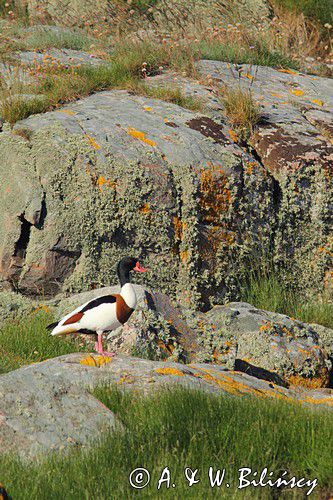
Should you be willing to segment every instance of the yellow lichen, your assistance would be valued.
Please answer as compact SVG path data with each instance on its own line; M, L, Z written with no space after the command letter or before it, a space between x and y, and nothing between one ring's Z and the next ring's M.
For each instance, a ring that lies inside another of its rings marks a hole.
M200 182L200 198L199 203L204 220L208 223L217 225L220 221L221 212L226 212L229 208L232 199L227 177L223 169L219 166L208 163L208 168L201 169Z
M114 189L116 188L116 182L110 180L105 178L105 177L101 175L101 176L98 177L96 182L97 186L101 189L105 185Z
M177 369L169 367L164 367L166 368L159 368L155 370L158 374L165 375L171 375L180 376L184 376L184 373L181 371Z
M331 397L329 397L318 399L313 398L309 397L305 397L305 398L301 400L301 402L314 404L318 405L319 404L326 404L330 406L333 406L333 398Z
M324 104L324 102L320 100L316 99L312 100L313 103L318 105L319 106L323 106Z
M291 89L290 92L294 95L298 97L302 96L304 95L304 91L303 91L300 89Z
M62 110L57 110L57 111L68 115L69 116L74 116L77 114L71 110L67 109L60 109Z
M98 367L104 366L105 365L112 361L112 357L98 356L94 356L90 355L85 358L81 360L80 359L80 364L87 366Z
M285 73L293 75L296 75L297 73L297 72L292 70L288 68L286 69L278 69L279 72Z
M324 387L327 387L329 380L328 373L324 370L319 376L311 378L307 378L303 377L300 375L291 375L287 380L290 385L299 386L304 387L308 389L316 389Z
M150 139L146 138L145 133L137 130L135 128L129 127L128 128L127 133L133 137L151 146L152 147L156 147L156 142Z
M43 304L41 304L36 308L35 308L33 312L36 313L40 311L45 311L43 312L49 313L50 311L50 310L49 306L46 305L42 303Z
M100 150L101 148L101 146L96 142L94 138L89 135L86 135L87 142L96 150Z

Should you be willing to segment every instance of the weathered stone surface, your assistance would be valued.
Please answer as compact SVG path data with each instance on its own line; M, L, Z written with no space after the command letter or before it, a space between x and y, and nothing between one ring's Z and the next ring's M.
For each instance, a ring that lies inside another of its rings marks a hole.
M276 181L275 200L278 213L276 230L272 234L276 262L284 269L284 280L297 290L297 284L302 283L302 288L312 293L321 289L323 284L329 289L332 285L332 248L333 178L332 166L333 162L332 130L333 88L332 79L315 77L290 70L277 70L263 67L237 66L215 61L201 61L198 67L204 77L224 87L250 89L255 99L262 107L263 119L250 142L263 166L272 174Z
M124 91L102 92L55 111L24 120L15 126L14 133L1 134L0 145L7 162L1 175L5 176L5 168L20 172L27 157L40 182L39 190L45 192L43 226L31 225L24 260L13 271L11 261L22 228L8 220L12 230L9 244L4 243L2 278L25 293L53 295L58 292L81 290L113 280L115 264L124 251L138 254L147 260L152 272L144 278L149 287L158 282L159 289L181 299L185 306L192 305L207 308L226 299L235 299L250 262L259 265L262 258L272 258L285 275L283 280L298 293L313 294L329 287L332 280L332 201L331 146L327 137L331 107L330 80L265 68L243 67L239 85L250 86L255 98L261 102L266 117L253 138L254 155L258 160L232 141L232 134L211 82L235 85L239 79L233 78L229 64L203 60L198 66L204 77L200 83L166 74L146 81L149 85L173 84L205 100L205 112L197 113L157 100L131 95ZM3 198L4 214L13 213L5 192ZM267 141L267 154L262 150Z
M277 398L288 401L296 401L328 409L333 406L332 390L324 390L287 389L266 381L257 379L245 374L232 371L225 371L221 367L204 364L194 364L190 366L174 363L168 363L121 356L117 356L104 365L105 359L90 355L72 354L25 367L0 377L0 444L2 449L17 451L21 456L30 457L53 450L57 450L76 445L88 445L90 439L98 438L105 428L113 428L117 423L113 413L89 394L88 390L100 385L114 383L124 390L137 391L142 394L165 387L172 387L176 384L217 394L221 393L242 396L248 395Z
M192 0L190 8L186 0L159 0L157 9L153 9L153 13L150 17L150 22L163 26L167 32L173 31L174 25L182 20L184 25L191 25L191 21L197 24L199 18L203 27L209 26L213 23L225 19L230 20L230 11L241 20L250 23L253 19L262 20L267 19L270 13L269 1L263 0L229 0L226 5L224 14L220 5L212 0ZM61 22L75 26L82 15L98 23L102 15L108 15L111 19L116 15L118 6L105 0L67 0L65 10L62 3L48 0L36 1L38 0L19 0L26 4L31 18L41 18L50 17L54 21ZM178 14L186 12L186 17ZM168 15L162 15L167 10ZM146 27L143 19L142 25Z
M158 288L181 298L185 305L209 304L210 300L218 301L235 290L241 262L248 257L248 252L259 256L269 241L275 215L274 200L266 194L274 190L273 179L263 168L226 137L222 125L208 117L159 100L130 95L124 91L100 92L56 111L32 117L16 124L13 132L0 135L0 146L7 160L3 167L19 173L28 161L32 175L40 179L40 189L44 194L43 224L29 226L25 259L16 275L16 286L25 293L51 295L62 290L82 290L96 284L105 284L113 279L116 262L125 252L141 256L152 270L144 279L149 286L158 283ZM6 185L2 184L4 213L9 217L14 212L7 200ZM8 258L4 263L3 279L13 272ZM17 242L22 228L17 224L11 241ZM249 162L256 171L255 175L247 175ZM3 250L11 258L13 250L7 244ZM16 194L15 184L9 188Z
M63 66L71 66L88 65L97 66L103 63L104 61L95 55L82 51L70 49L57 49L53 48L39 52L35 51L18 51L14 56L22 65L45 64L50 64L53 62L59 63Z
M324 343L329 344L328 338L332 331L316 325L308 325L287 316L257 309L250 304L244 303L231 303L225 306L216 306L205 314L205 321L209 320L210 331L206 332L207 325L203 325L203 334L198 337L202 339L203 351L202 355L207 351L206 359L212 358L212 349L215 361L228 361L228 357L237 365L236 360L241 360L248 364L277 374L288 383L295 385L303 385L309 387L324 387L328 385L332 364L329 358L330 353L323 347Z
M26 297L20 294L8 291L0 291L0 326L7 320L14 319L12 318L19 319L30 313L38 307L38 304Z

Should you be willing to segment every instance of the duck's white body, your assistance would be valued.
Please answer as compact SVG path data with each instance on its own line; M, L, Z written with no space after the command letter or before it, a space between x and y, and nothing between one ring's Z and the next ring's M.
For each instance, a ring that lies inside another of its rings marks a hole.
M120 294L111 295L107 295L95 298L83 304L62 318L52 330L51 335L55 336L68 334L85 330L94 333L101 334L104 332L114 330L126 323L129 316L134 310L137 304L137 298L134 287L131 283L127 283L121 287Z

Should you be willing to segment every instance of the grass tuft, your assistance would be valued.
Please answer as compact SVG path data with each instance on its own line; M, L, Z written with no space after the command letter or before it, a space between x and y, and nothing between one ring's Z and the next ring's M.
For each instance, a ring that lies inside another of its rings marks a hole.
M241 300L252 304L257 308L288 315L306 323L316 323L333 329L333 300L322 298L306 300L285 285L283 279L275 272L262 272L256 273L251 273L248 277L241 294Z
M241 139L246 140L252 135L255 127L259 122L261 118L261 111L259 106L255 102L250 89L235 88L235 89L226 87L221 93L221 100L224 106L225 113L231 125Z

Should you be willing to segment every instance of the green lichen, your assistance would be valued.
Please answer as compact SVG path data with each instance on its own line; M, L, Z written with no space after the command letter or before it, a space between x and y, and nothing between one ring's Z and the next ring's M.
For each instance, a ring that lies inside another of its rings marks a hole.
M174 361L179 361L183 359L183 350L172 330L172 326L165 319L162 315L155 311L148 309L141 310L140 322L135 346L133 347L132 354L142 358L155 360L162 359L166 359Z

